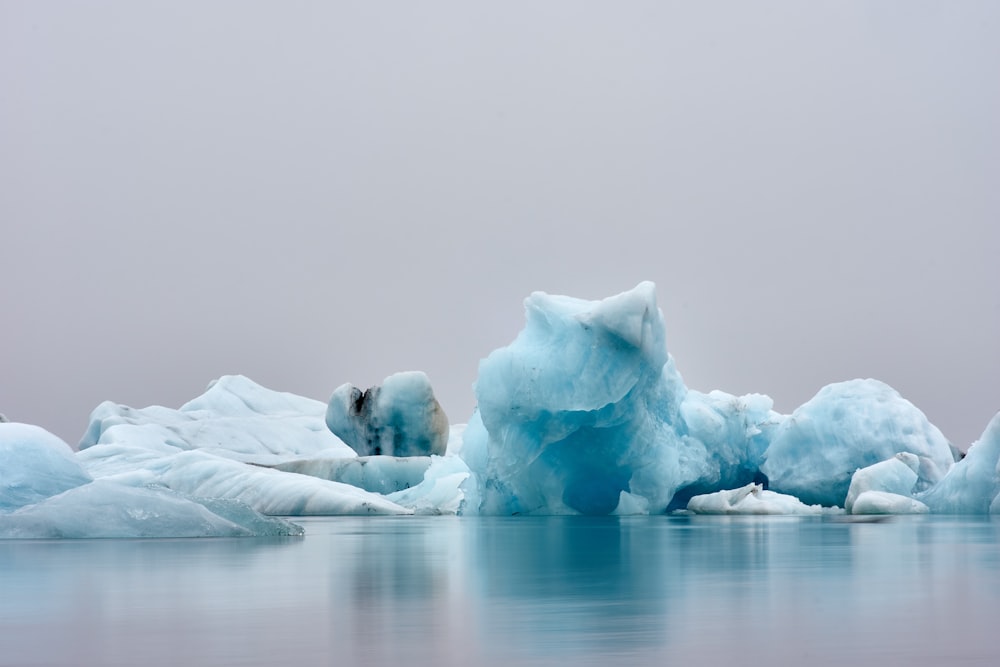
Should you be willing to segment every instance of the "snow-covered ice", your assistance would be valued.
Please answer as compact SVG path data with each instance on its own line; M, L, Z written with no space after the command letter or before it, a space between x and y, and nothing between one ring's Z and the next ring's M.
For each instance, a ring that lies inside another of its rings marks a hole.
M155 406L138 409L106 401L93 410L87 430L79 444L79 449L84 450L99 444L119 444L155 450L171 447L174 451L197 449L242 461L267 464L302 458L320 458L353 457L356 453L332 433L325 425L326 404L320 401L264 388L245 376L223 376L211 383L206 392L177 409Z

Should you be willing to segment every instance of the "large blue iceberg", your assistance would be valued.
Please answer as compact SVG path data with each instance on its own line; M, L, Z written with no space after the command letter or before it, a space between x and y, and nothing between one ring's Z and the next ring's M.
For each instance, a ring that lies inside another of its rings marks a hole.
M737 397L719 392L707 394L687 390L666 348L664 325L652 283L642 283L631 291L598 302L534 293L526 300L527 326L510 346L497 350L481 363L476 388L478 412L464 433L463 456L474 474L476 506L465 509L489 514L560 513L665 512L676 498L685 500L697 493L742 486L758 477L772 432L781 423L768 397L760 395Z
M21 424L0 424L0 537L177 536L296 534L296 526L270 517L326 514L641 514L679 511L719 514L937 513L1000 514L1000 414L963 458L917 408L881 381L855 380L828 385L790 415L775 413L770 397L688 389L666 347L666 330L651 282L628 291L596 302L535 292L525 301L526 325L514 341L482 360L475 388L478 406L466 425L448 426L423 373L395 375L402 390L381 390L366 413L349 384L342 386L327 403L265 388L242 376L226 376L211 384L205 394L176 409L154 406L138 410L106 401L96 408L77 452L41 428ZM349 447L331 429L353 440Z

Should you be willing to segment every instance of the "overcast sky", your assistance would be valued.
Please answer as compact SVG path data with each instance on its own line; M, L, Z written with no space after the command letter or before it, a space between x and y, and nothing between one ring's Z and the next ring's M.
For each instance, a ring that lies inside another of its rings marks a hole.
M692 389L767 393L788 413L828 382L874 376L896 387L963 449L979 435L1000 402L1000 2L127 2L0 2L0 410L13 420L42 424L75 445L100 401L178 407L221 374L242 373L267 386L325 400L344 381L367 386L398 370L426 370L452 423L466 422L475 402L472 388L479 360L514 337L523 325L523 300L533 289L599 299L652 279L666 320L669 348Z

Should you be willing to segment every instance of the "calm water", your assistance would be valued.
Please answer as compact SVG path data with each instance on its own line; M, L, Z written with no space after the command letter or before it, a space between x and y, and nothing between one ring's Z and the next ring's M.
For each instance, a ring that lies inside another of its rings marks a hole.
M327 518L304 521L306 538L0 542L0 665L347 665L678 664L831 665L844 663L907 665L1000 665L1000 520L901 518L864 524L813 518L658 517L634 518Z

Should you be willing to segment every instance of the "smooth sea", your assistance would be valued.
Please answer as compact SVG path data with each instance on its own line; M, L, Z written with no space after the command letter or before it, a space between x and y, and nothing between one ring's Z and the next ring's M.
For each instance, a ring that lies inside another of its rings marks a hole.
M551 517L341 517L297 519L307 530L303 538L0 541L0 665L130 666L313 665L347 666L636 665L1000 665L1000 520L974 518L896 517L864 521L837 518L656 516L615 518Z

